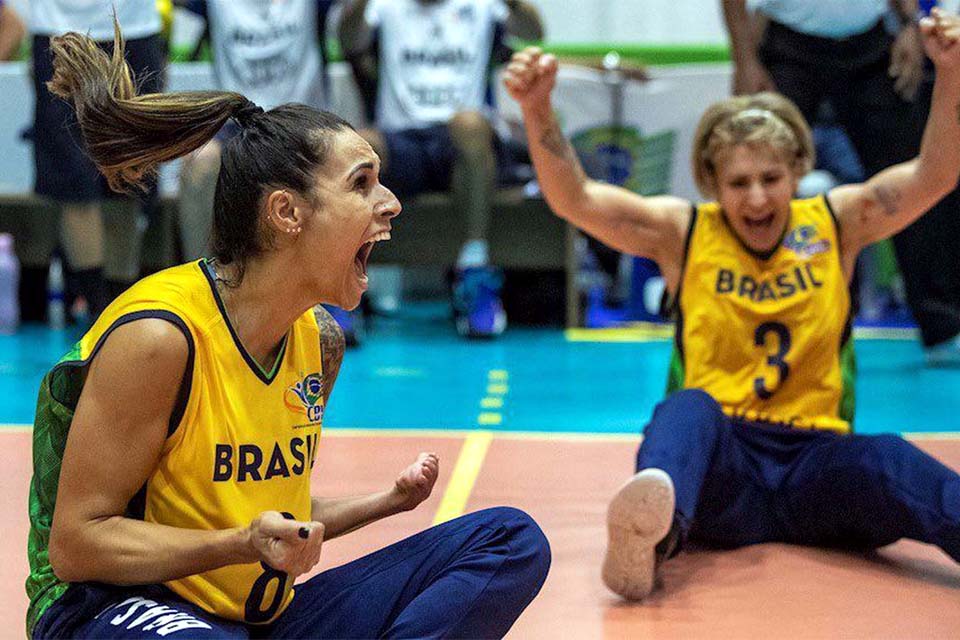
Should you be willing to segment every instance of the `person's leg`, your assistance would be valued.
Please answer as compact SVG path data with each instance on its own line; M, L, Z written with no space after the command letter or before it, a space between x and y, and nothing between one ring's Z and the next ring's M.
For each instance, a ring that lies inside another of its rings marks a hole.
M494 137L492 126L482 114L472 111L458 113L448 122L448 129L455 153L450 189L455 211L462 212L466 217L466 241L459 256L457 267L462 268L486 266L488 259L487 241L492 199L496 176L496 164L493 145Z
M839 437L827 438L811 449L791 475L784 487L784 499L790 522L785 541L794 543L858 549L871 549L886 545L905 537L938 546L960 563L960 475L902 438L892 435Z
M47 283L49 276L49 265L59 242L59 219L61 214L58 210L51 208L36 211L34 215L26 216L22 221L24 232L18 239L16 248L21 264L20 290L19 295L22 322L45 322L47 318Z
M70 273L70 280L74 293L85 298L88 304L91 318L95 319L106 307L110 300L108 290L103 276L104 266L104 238L105 234L102 209L99 201L86 203L62 203L61 208L61 233L60 240Z
M731 423L718 404L710 395L698 389L686 389L673 394L658 405L648 425L644 428L643 439L636 456L636 471L651 468L661 469L672 479L676 495L676 515L681 532L685 535L697 514L701 491L715 459L718 449L730 443Z
M675 392L657 406L650 422L644 429L643 439L636 458L636 474L621 487L609 504L607 513L608 541L602 572L603 581L614 592L629 600L640 600L653 591L658 563L678 551L694 520L702 489L721 442L728 439L730 422L713 398L701 390L689 389Z
M295 587L294 601L268 631L272 637L368 638L503 637L540 590L550 566L549 545L538 525L526 514L513 508L496 508L473 513L432 528L348 564L326 571Z
M46 82L53 76L52 59L48 36L34 36L32 50L32 64L35 98L33 133L35 192L59 204L61 208L60 227L60 241L67 262L73 292L87 299L93 315L99 314L109 301L103 279L104 239L103 221L99 205L101 195L98 171L86 155L74 112L70 104L53 96L46 87Z
M128 198L111 198L103 202L101 207L104 233L104 261L103 271L109 297L112 301L140 277L142 238L147 226L147 222L139 202Z
M438 129L430 142L434 151L431 156L438 159L434 171L438 175L448 174L445 187L450 191L453 202L453 211L465 217L465 240L460 250L455 267L452 300L457 329L461 335L477 338L495 337L505 331L507 320L501 298L503 275L499 269L489 266L489 248L487 239L497 170L494 146L494 132L488 120L478 111L459 112L448 122L446 127ZM443 144L453 153L442 153Z
M193 261L209 254L214 198L220 165L220 158L222 146L219 140L215 138L195 152L184 158L181 166L179 206L178 216L181 250L185 261Z
M83 583L73 585L41 616L33 631L34 638L114 639L175 639L180 638L201 639L246 640L252 636L244 625L219 618L186 601L160 585L124 588Z

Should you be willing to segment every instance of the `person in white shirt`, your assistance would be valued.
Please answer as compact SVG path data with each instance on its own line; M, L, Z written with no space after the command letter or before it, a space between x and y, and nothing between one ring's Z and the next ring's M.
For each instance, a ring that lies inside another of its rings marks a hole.
M454 309L460 334L473 337L492 337L502 332L507 321L499 296L501 275L488 265L487 235L492 195L496 180L498 140L491 122L494 112L490 82L492 65L506 61L510 53L504 41L509 35L533 41L543 38L538 14L527 2L495 0L355 0L345 7L340 27L341 46L367 99L375 127L360 132L382 158L384 183L401 195L411 196L426 191L451 191L454 198L453 213L466 216L466 239L457 261L454 288Z

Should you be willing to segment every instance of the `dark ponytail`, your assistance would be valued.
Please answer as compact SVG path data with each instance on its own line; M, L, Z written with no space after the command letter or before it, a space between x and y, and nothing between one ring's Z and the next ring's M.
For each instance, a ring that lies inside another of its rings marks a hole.
M88 153L115 191L135 190L161 163L186 155L207 143L232 116L241 125L241 132L225 144L215 197L212 241L214 257L223 264L236 263L241 277L246 260L260 254L269 244L257 222L261 199L267 189L289 188L312 198L316 171L324 164L329 152L331 133L353 127L337 115L290 103L265 112L239 93L213 91L166 93L138 96L132 74L124 59L124 45L119 26L115 20L115 47L111 58L88 37L72 32L51 40L55 76L47 85L51 92L73 102Z

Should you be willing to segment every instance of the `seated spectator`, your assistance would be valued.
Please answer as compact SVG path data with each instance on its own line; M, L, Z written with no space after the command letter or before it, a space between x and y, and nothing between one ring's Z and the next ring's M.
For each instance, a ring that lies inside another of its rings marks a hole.
M467 216L467 235L456 262L453 303L458 333L472 337L498 336L506 327L506 316L500 298L501 274L489 265L487 237L492 197L497 175L497 152L502 149L492 124L493 109L490 82L492 64L505 62L511 53L505 42L508 36L531 40L542 39L542 28L538 14L527 2L494 0L352 0L344 9L339 32L343 50L353 69L359 87L366 99L375 128L360 131L382 159L381 181L402 198L428 191L452 191L454 214Z
M89 305L90 317L96 317L111 300L140 276L140 245L148 214L156 210L157 197L156 184L151 184L140 201L113 193L89 158L79 133L73 109L68 103L52 95L46 85L53 73L50 43L52 37L72 30L87 34L108 52L112 51L114 36L114 12L125 32L127 59L142 91L152 93L162 91L164 64L160 14L155 3L130 0L99 0L80 3L57 0L31 0L32 65L36 102L33 132L35 167L35 193L58 203L61 214L60 241L68 269L68 293L83 297ZM43 320L46 306L46 267L24 266L21 277L21 309L24 320Z

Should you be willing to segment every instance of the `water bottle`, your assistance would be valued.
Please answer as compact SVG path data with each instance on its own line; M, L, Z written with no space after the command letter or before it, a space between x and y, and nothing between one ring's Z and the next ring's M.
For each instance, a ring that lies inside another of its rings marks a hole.
M66 323L64 288L64 274L62 262L59 257L54 256L49 264L47 286L47 317L49 327L54 330L60 330L64 328Z
M13 236L4 232L0 237L0 334L10 335L16 332L20 320L18 290L19 286L20 266L13 248Z

